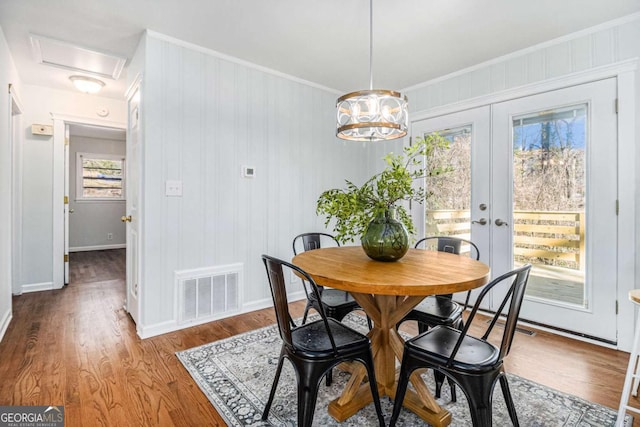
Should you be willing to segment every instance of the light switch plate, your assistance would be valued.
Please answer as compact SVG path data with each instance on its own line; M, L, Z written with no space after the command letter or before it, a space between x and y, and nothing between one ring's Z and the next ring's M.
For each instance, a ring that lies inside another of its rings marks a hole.
M166 196L175 197L181 197L182 195L182 181L176 180L167 180L166 183L165 194Z

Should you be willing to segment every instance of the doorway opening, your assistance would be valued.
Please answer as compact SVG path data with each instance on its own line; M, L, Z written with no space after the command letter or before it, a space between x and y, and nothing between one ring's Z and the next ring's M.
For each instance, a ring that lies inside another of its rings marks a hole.
M125 189L126 134L124 129L112 128L80 124L69 124L69 148L67 168L68 180L68 199L69 225L67 234L69 253L87 251L99 251L115 249L122 249L126 247L126 228L120 217L125 215L126 194ZM69 277L65 277L66 284Z

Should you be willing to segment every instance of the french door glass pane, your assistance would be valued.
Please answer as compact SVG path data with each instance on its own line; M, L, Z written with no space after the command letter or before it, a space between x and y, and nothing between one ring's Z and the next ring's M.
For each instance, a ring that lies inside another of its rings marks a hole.
M425 206L426 212L426 236L447 235L470 239L471 172L471 142L472 128L470 124L459 128L443 130L437 133L446 138L450 143L448 148L437 149L427 158L428 169L439 168L450 168L450 171L441 175L426 178L426 189L430 195L427 199Z
M586 306L584 273L585 251L585 210L586 184L587 104L519 116L513 119L513 176L514 266L530 262L533 266L526 292L527 296L571 305Z

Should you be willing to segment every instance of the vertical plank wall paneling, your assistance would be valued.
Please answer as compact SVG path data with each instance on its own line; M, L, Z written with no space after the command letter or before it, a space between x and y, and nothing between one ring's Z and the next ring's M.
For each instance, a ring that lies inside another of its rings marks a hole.
M463 101L477 97L582 71L599 66L610 64L639 56L640 52L636 42L640 28L640 18L636 16L623 21L618 25L605 26L564 39L553 41L499 58L472 68L407 89L409 99L410 111L415 113L428 110L436 107Z
M260 256L263 252L287 259L292 257L291 242L294 235L304 231L323 229L323 220L315 215L315 203L322 190L343 185L345 178L361 183L367 171L368 149L365 145L344 143L335 138L335 93L218 57L197 49L192 49L147 35L145 61L145 185L143 325L147 327L176 320L173 271L224 265L240 262L244 264L243 304L250 305L269 300L270 296ZM168 197L164 195L166 180L182 180L183 197ZM241 165L253 166L256 172L254 179L241 177Z

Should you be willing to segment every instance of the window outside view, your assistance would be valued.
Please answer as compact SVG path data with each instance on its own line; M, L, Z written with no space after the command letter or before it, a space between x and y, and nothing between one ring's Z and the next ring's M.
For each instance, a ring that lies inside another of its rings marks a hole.
M536 113L514 118L512 123L513 169L513 220L514 266L530 263L534 266L527 289L528 296L586 307L584 284L585 238L585 158L587 119L587 105L579 105L556 110ZM426 160L435 167L451 167L451 172L435 177L427 177L426 185L431 194L426 203L426 235L450 235L470 239L471 171L471 125L438 132L450 141L450 148L437 150Z
M586 154L587 105L579 105L557 110L533 114L513 119L513 159L514 249L514 265L529 263L534 265L526 295L582 306L587 305L584 289L585 239L585 204L586 184L585 180Z
M117 160L82 157L82 198L108 198L123 199L123 176L124 160Z

